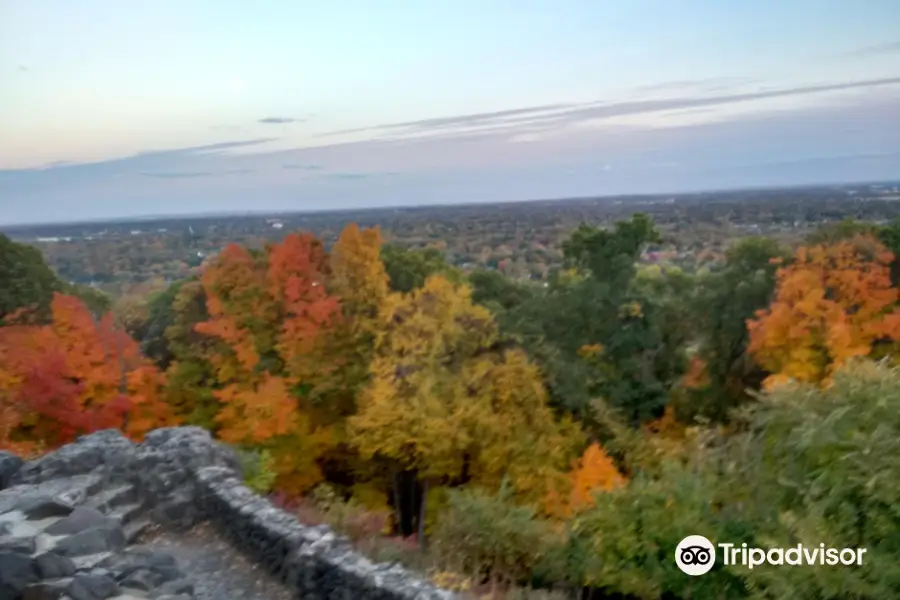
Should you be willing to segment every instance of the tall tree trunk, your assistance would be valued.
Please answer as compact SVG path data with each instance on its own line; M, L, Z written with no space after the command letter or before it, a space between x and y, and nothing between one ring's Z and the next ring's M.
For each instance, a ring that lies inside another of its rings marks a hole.
M422 482L421 498L420 502L418 520L418 541L420 548L424 549L426 545L425 530L426 512L427 506L428 480L424 479Z
M403 535L400 483L399 477L400 477L399 469L395 467L392 470L393 495L396 523L395 525L397 533Z

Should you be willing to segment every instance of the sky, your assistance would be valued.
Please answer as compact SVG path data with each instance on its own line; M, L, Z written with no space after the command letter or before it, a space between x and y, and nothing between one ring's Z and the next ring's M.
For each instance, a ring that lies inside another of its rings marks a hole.
M479 0L185 1L123 2L119 0L0 0L0 224L227 211L310 210L503 201L628 193L633 194L900 178L900 3L896 0Z

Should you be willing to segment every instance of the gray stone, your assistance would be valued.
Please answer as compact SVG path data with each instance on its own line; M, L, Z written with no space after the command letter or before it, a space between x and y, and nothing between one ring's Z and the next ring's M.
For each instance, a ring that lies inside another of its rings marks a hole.
M33 497L24 497L20 503L16 505L15 509L21 511L29 520L37 520L55 517L64 517L72 513L74 506L69 503L64 501L61 497L45 496L37 496Z
M72 535L90 529L101 527L114 527L119 524L107 517L102 513L96 509L84 506L79 506L67 516L46 528L45 533L52 535Z
M0 491L11 485L14 477L24 463L21 458L11 453L4 451L0 451Z
M125 547L125 539L121 527L98 527L80 532L63 538L58 541L54 548L57 553L70 557L87 555L120 550Z
M111 578L106 576L92 575L76 575L68 587L66 591L73 600L105 600L119 593L119 588L115 581Z
M53 479L89 473L102 466L110 471L124 471L134 463L135 446L117 430L104 430L80 437L76 441L36 460L25 463L13 478L13 483L37 483Z
M139 546L126 547L154 522L164 527L185 528L208 519L249 558L280 579L300 598L359 598L363 600L448 600L457 596L398 566L376 564L354 550L350 542L325 526L311 527L299 523L294 515L278 509L243 485L235 453L212 439L209 433L197 427L162 428L148 433L143 443L135 445L116 431L97 432L34 461L17 466L9 488L0 490L0 535L31 540L38 554L35 558L19 552L1 552L13 585L0 576L0 599L27 593L32 600L92 600L121 594L120 598L145 596L164 600L184 600L194 594L194 582L180 569L171 555ZM5 542L20 551L28 550L27 542ZM27 520L25 512L17 507L43 519Z
M41 581L27 586L22 592L22 600L64 600L69 597L66 592L72 580L71 578L61 578L63 579L47 580Z
M29 584L38 582L38 576L34 566L34 558L23 554L5 551L0 551L0 584L11 590L17 595ZM11 596L12 599L17 596Z
M162 583L156 591L157 594L162 595L173 595L184 594L190 596L194 594L194 584L190 580L183 578Z
M35 557L35 567L38 574L41 579L49 579L67 577L74 574L76 570L75 564L70 558L51 551L43 553Z
M125 577L118 578L120 584L127 587L145 591L150 591L163 583L163 577L157 572L149 568L141 567L132 569Z
M35 552L36 546L34 537L16 536L2 536L0 539L0 551L7 551L25 554L31 554Z

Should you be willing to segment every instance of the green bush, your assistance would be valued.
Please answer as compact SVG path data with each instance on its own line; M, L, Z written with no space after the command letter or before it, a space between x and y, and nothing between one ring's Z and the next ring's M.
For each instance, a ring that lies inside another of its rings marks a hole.
M338 494L333 487L327 484L321 484L312 490L311 499L327 524L340 534L345 535L356 542L375 537L380 537L387 528L390 517L390 510L370 510L360 504L353 498L345 499Z
M435 528L431 541L431 549L437 562L446 570L491 580L495 583L515 583L529 580L534 569L544 555L550 553L554 544L561 540L550 524L538 517L532 508L514 505L511 490L505 482L497 494L489 494L476 489L451 491L441 519Z
M265 495L271 492L277 475L274 470L274 461L270 451L262 449L235 448L236 453L241 467L245 485L257 493Z
M881 364L860 361L837 374L834 385L825 390L804 386L784 387L766 394L734 416L735 432L728 437L710 437L692 450L687 460L662 460L656 469L638 471L627 487L598 495L596 505L570 523L567 544L555 561L554 572L577 584L648 599L669 597L699 600L728 598L826 600L895 598L900 585L900 390L900 371ZM742 565L725 566L720 562L704 577L686 577L674 564L674 550L681 538L693 534L703 535L715 543L728 542L762 548L818 547L867 548L863 567L812 565L793 567L763 565L752 570Z

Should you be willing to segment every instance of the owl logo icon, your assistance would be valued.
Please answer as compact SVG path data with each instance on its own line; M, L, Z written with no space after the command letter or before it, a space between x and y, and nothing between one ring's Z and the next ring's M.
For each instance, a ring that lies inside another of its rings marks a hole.
M683 539L675 549L675 561L680 570L689 576L698 576L709 572L715 564L715 547L707 538L697 535L690 535Z

